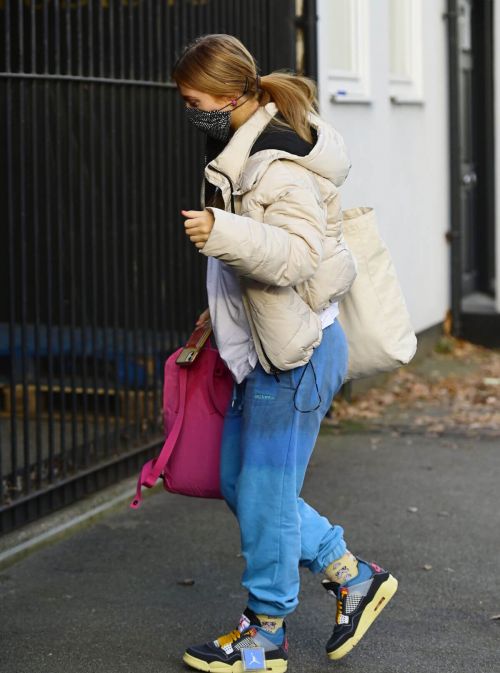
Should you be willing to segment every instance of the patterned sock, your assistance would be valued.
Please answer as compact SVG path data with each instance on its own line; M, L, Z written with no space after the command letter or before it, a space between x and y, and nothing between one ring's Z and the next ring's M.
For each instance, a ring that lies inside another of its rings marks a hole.
M334 561L327 566L324 572L328 579L339 584L345 584L358 576L358 562L355 556L350 551L346 550L345 554L340 558Z
M356 577L346 582L345 586L349 587L350 586L361 583L371 578L373 574L373 569L367 563L360 559L358 559L358 573Z
M280 617L261 614L256 614L261 624L262 629L266 632L266 638L268 635L271 641L277 644L281 644L284 635L283 622L285 617Z

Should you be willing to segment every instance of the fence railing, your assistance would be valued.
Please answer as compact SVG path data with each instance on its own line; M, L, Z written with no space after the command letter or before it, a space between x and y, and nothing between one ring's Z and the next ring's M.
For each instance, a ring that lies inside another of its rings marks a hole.
M171 67L183 44L201 33L226 32L239 36L258 59L262 74L281 67L295 68L296 29L307 35L307 48L313 48L310 25L296 23L294 0L51 0L0 2L0 77L3 160L0 164L3 244L0 283L0 531L5 532L131 473L158 446L162 435L161 410L162 369L165 358L186 337L205 302L203 258L184 237L180 208L198 208L203 158L202 137L187 126L179 96L169 79ZM309 16L314 17L314 3L304 3Z

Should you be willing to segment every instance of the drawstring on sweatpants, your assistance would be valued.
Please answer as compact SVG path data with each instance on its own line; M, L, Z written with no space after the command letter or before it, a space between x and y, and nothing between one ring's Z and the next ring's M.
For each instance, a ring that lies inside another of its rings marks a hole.
M301 413L309 413L315 411L320 407L322 400L318 387L317 378L314 366L312 362L308 361L303 370L296 388L295 387L293 399L294 408ZM318 401L317 405L313 408L309 409L300 409L296 403L296 397L308 366L311 366L314 378L314 380ZM244 391L246 387L246 382L245 380L239 384L234 381L233 386L230 407L239 411L243 410L243 405ZM279 384L279 379L276 370L273 374Z
M293 400L295 409L302 413L309 413L316 410L320 407L322 400L318 387L316 374L313 363L310 359L304 368L300 378L297 386L295 390ZM318 397L318 404L312 409L299 409L296 404L296 396L307 368L310 364L313 372L313 373L316 390Z

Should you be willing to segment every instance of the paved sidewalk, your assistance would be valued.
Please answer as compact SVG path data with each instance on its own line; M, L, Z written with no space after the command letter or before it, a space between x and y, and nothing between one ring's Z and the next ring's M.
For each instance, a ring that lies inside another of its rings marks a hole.
M357 648L341 662L329 662L323 653L334 611L333 602L319 585L319 579L304 571L300 607L289 621L290 649L290 673L321 673L332 670L347 673L500 673L500 621L490 619L500 612L500 508L499 504L500 448L498 439L442 438L368 433L337 435L326 432L321 437L310 467L303 495L331 519L343 524L351 550L390 569L400 580L400 591ZM206 640L234 627L246 599L238 583L243 566L236 523L222 502L204 501L157 492L146 500L139 512L123 508L63 540L37 551L0 573L2 670L12 673L174 673L188 670L179 662L185 644ZM189 578L194 584L182 585Z

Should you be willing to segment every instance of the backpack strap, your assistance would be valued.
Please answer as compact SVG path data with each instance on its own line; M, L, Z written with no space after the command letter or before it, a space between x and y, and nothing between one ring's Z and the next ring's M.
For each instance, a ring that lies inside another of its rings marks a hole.
M180 433L183 423L186 404L187 382L187 371L185 367L179 367L179 410L174 424L168 436L158 457L151 460L144 464L139 477L137 485L136 494L130 505L131 508L136 509L140 506L142 499L141 490L142 486L149 488L153 487L163 471L174 448Z

